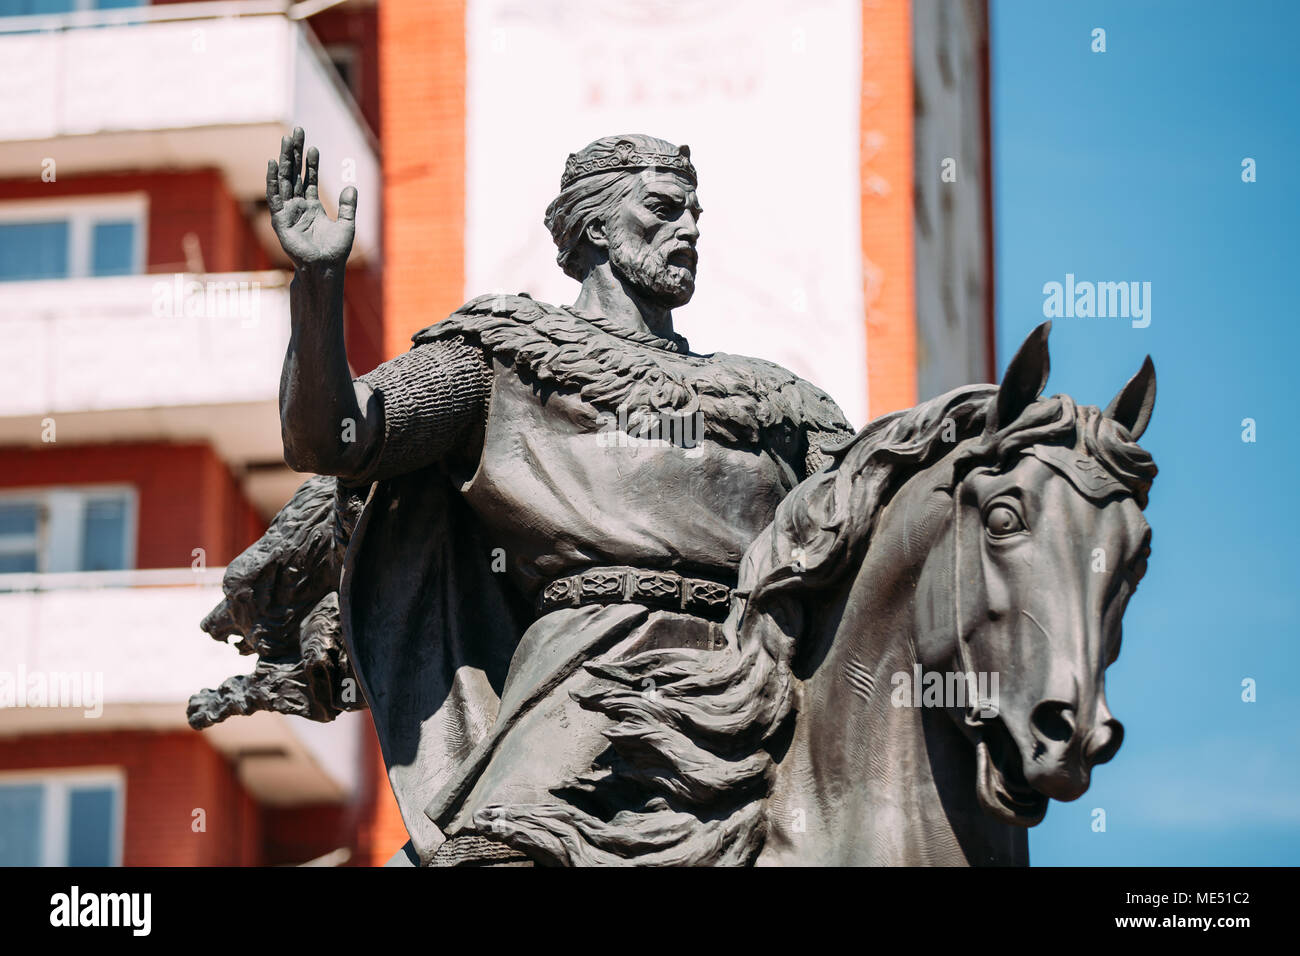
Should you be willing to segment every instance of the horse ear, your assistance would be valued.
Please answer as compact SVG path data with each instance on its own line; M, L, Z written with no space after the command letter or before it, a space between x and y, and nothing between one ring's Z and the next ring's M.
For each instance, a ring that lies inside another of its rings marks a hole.
M1153 362L1148 354L1139 370L1119 392L1104 411L1103 415L1126 427L1134 441L1138 440L1148 426L1153 410L1156 394L1156 380Z
M1041 394L1050 373L1050 361L1047 342L1051 327L1050 320L1041 324L1029 334L1008 366L998 390L995 418L989 420L988 431L994 431L1011 423Z

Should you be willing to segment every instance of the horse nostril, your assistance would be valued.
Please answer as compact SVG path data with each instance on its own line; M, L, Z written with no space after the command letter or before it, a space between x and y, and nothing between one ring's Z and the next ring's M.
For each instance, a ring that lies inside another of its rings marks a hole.
M1085 759L1090 766L1107 762L1115 756L1123 740L1123 728L1119 721L1112 719L1107 721L1090 734L1085 747Z
M1049 740L1062 743L1068 741L1074 735L1075 727L1073 716L1073 707L1060 701L1044 701L1037 705L1031 714L1030 721L1035 731L1043 737Z

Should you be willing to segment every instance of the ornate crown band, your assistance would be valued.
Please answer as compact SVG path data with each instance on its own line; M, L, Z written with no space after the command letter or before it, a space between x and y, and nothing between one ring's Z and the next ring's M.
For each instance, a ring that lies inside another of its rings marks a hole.
M568 155L561 181L561 190L566 189L576 180L592 174L622 170L632 170L653 167L662 167L682 174L694 184L698 183L696 171L690 160L690 150L688 146L679 146L677 154L640 150L630 141L621 141L614 146L612 152L602 152L594 156L583 157L577 153Z

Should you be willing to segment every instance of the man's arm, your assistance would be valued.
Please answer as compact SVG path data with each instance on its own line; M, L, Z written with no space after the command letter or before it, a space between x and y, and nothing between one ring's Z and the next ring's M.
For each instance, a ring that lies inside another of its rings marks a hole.
M290 291L291 333L280 382L280 411L285 460L294 470L329 475L359 474L382 435L380 400L364 382L354 383L348 365L344 340L343 305L344 269L353 241L357 193L349 186L340 195L338 220L329 219L318 197L318 152L314 147L304 153L304 131L296 127L291 137L282 138L279 160L267 163L267 198L275 234L296 268Z
M493 372L482 347L456 335L421 344L358 378L357 390L366 389L377 412L377 436L359 471L343 476L350 484L359 484L403 474L451 457L473 460L480 449L492 391Z
M342 302L343 270L297 269L290 288L291 333L280 380L280 409L282 438L286 463L296 471L342 476L359 474L382 434L382 416L379 398L366 382L352 379L345 352Z

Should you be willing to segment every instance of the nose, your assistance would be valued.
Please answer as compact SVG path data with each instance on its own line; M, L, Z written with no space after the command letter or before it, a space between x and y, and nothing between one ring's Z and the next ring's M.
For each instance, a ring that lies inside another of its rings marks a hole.
M1078 798L1088 788L1090 776L1089 766L1077 749L1079 741L1076 731L1076 710L1072 704L1057 700L1045 700L1036 705L1031 712L1029 722L1033 740L1033 749L1024 766L1025 778L1036 790L1058 800L1069 801Z
M1083 750L1085 762L1090 767L1107 762L1114 757L1121 745L1124 735L1124 729L1121 723L1108 715L1090 732L1085 742Z
M1071 703L1059 700L1044 700L1033 708L1029 721L1034 740L1034 753L1025 766L1026 779L1038 790L1060 800L1073 800L1084 793L1089 785L1091 768L1112 758L1118 750L1123 738L1123 726L1112 717L1102 701L1096 719L1091 729L1080 730L1076 707Z
M697 221L694 214L688 209L683 212L680 218L677 233L677 237L682 240L690 242L693 245L698 239L700 234Z
M1055 700L1046 700L1039 703L1031 712L1030 723L1035 734L1049 750L1055 745L1068 744L1075 732L1074 707L1070 704Z

